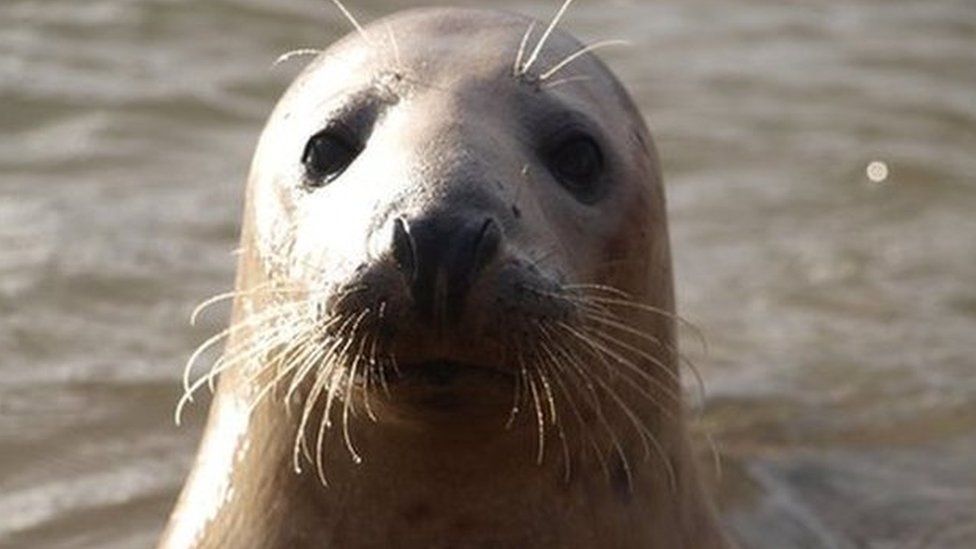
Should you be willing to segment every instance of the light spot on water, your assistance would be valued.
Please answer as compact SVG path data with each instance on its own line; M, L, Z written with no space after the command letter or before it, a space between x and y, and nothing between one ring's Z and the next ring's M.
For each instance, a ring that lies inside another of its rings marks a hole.
M884 161L876 160L869 163L866 169L866 174L869 180L874 183L882 183L886 181L889 175L889 170L888 166Z

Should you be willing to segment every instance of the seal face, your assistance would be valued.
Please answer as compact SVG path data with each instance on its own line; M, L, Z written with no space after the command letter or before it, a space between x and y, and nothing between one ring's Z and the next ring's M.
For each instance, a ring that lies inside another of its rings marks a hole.
M545 70L582 46L562 33L550 37L549 51L523 72L513 62L526 27L523 18L493 14L471 27L455 17L430 17L422 13L398 19L388 34L379 25L364 36L353 35L328 50L297 79L269 120L256 153L251 180L254 226L253 243L271 286L305 292L309 328L329 336L343 329L342 317L356 324L356 334L377 347L376 363L355 373L362 380L391 373L394 358L407 378L447 381L483 369L517 378L531 343L541 340L540 327L570 320L580 309L563 294L566 283L604 282L609 261L635 261L655 249L649 226L662 217L657 176L639 116L609 72L593 57L582 57L548 82L539 78ZM592 79L547 87L560 78L588 75ZM627 291L643 295L645 288L630 286Z
M397 15L341 40L315 59L293 83L270 117L256 149L248 185L234 315L225 352L212 369L223 375L200 460L219 451L232 454L235 495L208 495L218 509L193 534L204 545L242 539L225 525L247 524L248 533L272 546L315 545L308 536L342 546L468 546L462 540L521 546L582 546L615 538L620 546L644 546L647 539L684 540L693 529L684 509L659 514L656 530L644 524L646 510L678 492L697 503L681 425L680 389L674 355L672 282L664 200L656 154L639 113L614 76L576 40L560 31L537 31L521 16L480 10L422 10ZM423 528L391 514L384 503L444 505ZM224 442L214 432L240 416L250 422L239 440ZM183 494L183 507L204 499L196 473ZM282 469L289 460L296 471L313 462L321 483ZM510 501L536 501L539 512L513 513ZM384 529L365 529L357 513L383 518ZM276 511L267 517L255 516L258 501ZM331 461L343 446L353 460ZM385 488L392 481L400 488L395 497ZM328 433L341 429L341 443Z

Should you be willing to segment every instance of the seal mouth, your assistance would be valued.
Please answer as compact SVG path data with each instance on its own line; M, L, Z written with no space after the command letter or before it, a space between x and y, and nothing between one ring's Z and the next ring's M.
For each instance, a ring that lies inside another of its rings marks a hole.
M510 380L513 374L498 366L471 363L445 359L434 359L403 364L399 365L393 375L391 380L413 384L425 385L433 387L448 387L464 379L473 378L492 378L502 380Z
M425 421L457 420L472 421L479 417L489 419L493 425L504 418L511 404L513 391L516 384L514 372L497 365L476 363L447 359L431 359L399 364L395 370L388 371L387 378L390 400L400 417L408 417Z

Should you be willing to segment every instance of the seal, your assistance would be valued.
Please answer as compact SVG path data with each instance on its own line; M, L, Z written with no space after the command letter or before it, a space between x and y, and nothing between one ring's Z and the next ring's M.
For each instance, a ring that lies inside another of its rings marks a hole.
M203 344L188 364L187 398L220 374L201 449L161 541L161 547L717 547L724 542L697 475L682 408L668 232L658 157L643 119L621 84L587 47L562 31L514 14L472 9L428 9L404 12L360 29L317 56L294 81L270 116L256 149L247 188L235 290L205 303L234 299L230 327ZM207 373L192 379L191 370L207 349L223 344L225 349Z

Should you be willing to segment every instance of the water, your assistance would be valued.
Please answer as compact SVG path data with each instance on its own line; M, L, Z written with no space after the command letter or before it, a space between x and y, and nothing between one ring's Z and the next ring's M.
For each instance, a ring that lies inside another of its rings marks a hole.
M627 38L634 46L602 54L634 93L656 135L665 162L681 311L704 329L711 343L707 354L687 344L708 382L708 403L695 428L697 441L709 432L722 455L719 493L724 519L745 545L759 547L976 547L976 170L976 4L949 0L828 2L579 0L565 24L584 39ZM170 421L182 363L195 345L225 321L218 313L194 329L185 320L195 301L230 287L243 179L259 129L274 100L301 64L269 69L276 55L297 47L321 47L348 30L336 12L323 1L222 0L4 0L0 8L0 433L0 547L139 547L153 544L186 472L202 425L203 407L193 408L191 425L178 429ZM350 2L365 21L412 3ZM504 2L509 9L547 18L555 2ZM873 183L864 172L871 161L885 162L890 172L884 182Z

